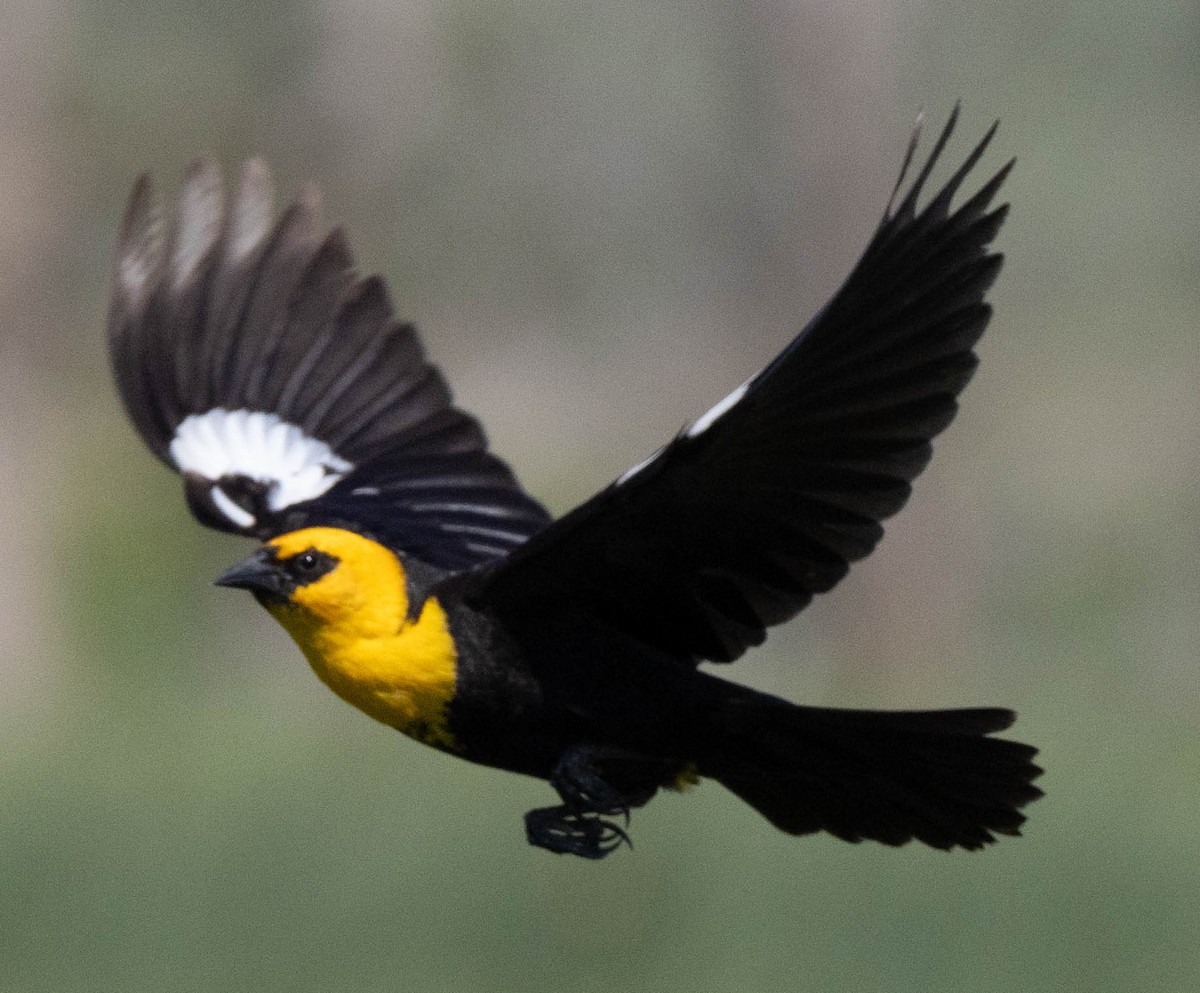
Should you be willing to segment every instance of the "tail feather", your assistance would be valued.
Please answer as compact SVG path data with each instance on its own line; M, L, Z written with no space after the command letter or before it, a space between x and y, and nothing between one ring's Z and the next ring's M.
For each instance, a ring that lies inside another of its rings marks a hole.
M714 777L781 829L795 835L824 830L847 841L873 840L896 846L914 838L939 849L977 849L996 840L995 835L1017 835L1025 818L1019 809L1043 794L1032 782L1042 772L1033 762L1035 747L987 736L1010 726L1016 717L1010 710L992 709L893 712L842 710L802 707L759 694L737 693L727 700L720 714L721 755L700 771Z

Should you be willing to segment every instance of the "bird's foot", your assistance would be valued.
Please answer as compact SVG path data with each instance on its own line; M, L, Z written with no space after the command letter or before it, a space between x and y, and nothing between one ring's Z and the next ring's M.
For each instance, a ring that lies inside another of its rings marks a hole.
M624 843L632 847L632 842L625 830L594 812L577 810L567 806L533 809L524 816L529 844L560 854L571 854L594 860L602 859Z
M611 746L581 744L564 751L549 780L563 800L563 806L530 810L525 819L528 839L531 844L553 851L594 859L603 858L622 844L633 846L627 831L631 809L642 806L654 795L662 778L659 761ZM613 817L624 818L624 828L614 822Z
M626 758L626 753L594 746L580 745L567 750L560 759L549 781L559 794L568 809L582 813L623 816L627 826L631 807L643 805L650 796L628 796L605 779L598 769L599 761Z

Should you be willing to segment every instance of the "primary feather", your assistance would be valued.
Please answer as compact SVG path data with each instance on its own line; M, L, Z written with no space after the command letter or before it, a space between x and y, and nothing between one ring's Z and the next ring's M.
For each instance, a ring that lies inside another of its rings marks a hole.
M109 351L123 401L138 431L157 456L184 476L188 502L203 524L265 539L308 524L339 524L370 532L390 546L443 571L467 568L503 555L549 522L543 507L523 492L507 465L487 451L485 436L476 419L454 407L443 377L426 359L413 327L396 320L382 280L358 277L342 230L321 236L318 193L310 186L272 223L273 188L269 172L259 160L246 163L237 190L227 203L218 168L202 160L187 171L174 226L165 226L146 176L135 185L119 236L109 319Z
M863 256L836 295L771 364L727 396L665 447L496 565L481 582L479 596L507 617L524 612L531 600L553 612L563 597L586 600L611 623L680 660L729 662L764 639L766 627L787 620L846 575L851 563L869 554L883 535L882 521L902 508L931 454L931 439L948 426L978 361L973 350L992 313L984 297L999 271L1003 256L988 249L1008 211L990 204L1012 165L1011 161L953 213L950 202L995 134L995 125L931 201L918 211L921 190L955 127L957 107L909 191L895 204L916 145L915 133L893 199Z

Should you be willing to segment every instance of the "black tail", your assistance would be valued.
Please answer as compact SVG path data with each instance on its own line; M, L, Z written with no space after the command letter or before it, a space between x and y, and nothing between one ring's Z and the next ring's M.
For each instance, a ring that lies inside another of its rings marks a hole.
M1043 794L1032 782L1042 772L1032 761L1037 749L1021 743L986 736L1011 726L1016 714L1003 708L900 712L841 710L803 707L747 691L728 698L719 715L721 748L700 772L714 777L781 829L794 835L824 830L847 841L873 840L896 846L915 838L938 849L977 849L996 840L995 834L1017 835L1025 818L1018 810Z

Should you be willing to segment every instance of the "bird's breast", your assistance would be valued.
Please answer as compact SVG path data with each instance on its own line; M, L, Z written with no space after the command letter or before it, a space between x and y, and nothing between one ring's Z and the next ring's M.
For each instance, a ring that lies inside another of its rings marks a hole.
M295 640L319 677L339 696L372 717L424 743L452 752L461 750L448 725L448 708L455 695L457 674L457 654L444 609L435 598L427 599L417 620L406 622L397 633L386 636L365 637L355 631L316 621L310 616L283 608L271 612Z

